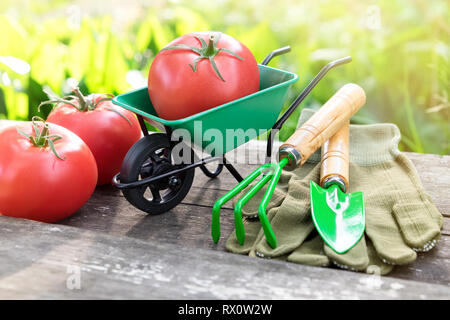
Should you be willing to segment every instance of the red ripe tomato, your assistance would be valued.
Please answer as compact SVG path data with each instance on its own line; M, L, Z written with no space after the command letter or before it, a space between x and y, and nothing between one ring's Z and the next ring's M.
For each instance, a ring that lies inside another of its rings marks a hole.
M126 154L133 144L138 141L141 136L139 124L136 117L132 112L115 105L104 95L94 94L84 97L77 88L74 91L77 96L68 101L61 100L48 116L47 121L53 123L60 125L70 130L79 136L90 148L96 160L98 169L98 185L110 183L114 175L120 171L122 162Z
M30 219L45 222L54 222L66 218L78 210L90 197L95 189L97 180L97 169L95 160L89 148L78 136L66 129L57 125L50 124L34 123L26 122L15 126L7 127L0 132L0 214L8 216ZM35 128L44 135L51 135L47 139L43 139L36 145L32 141L36 136Z
M172 41L155 56L149 72L148 81L149 96L158 115L163 119L172 120L183 118L231 101L256 92L259 88L259 71L257 63L250 50L237 40L228 35L214 32L200 32L187 34Z

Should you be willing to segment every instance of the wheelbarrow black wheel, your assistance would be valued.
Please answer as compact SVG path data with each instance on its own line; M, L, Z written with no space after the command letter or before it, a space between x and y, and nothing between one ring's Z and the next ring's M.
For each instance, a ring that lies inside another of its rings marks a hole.
M177 169L182 169L187 164L173 164L171 145L168 136L163 133L155 133L143 137L136 143L132 147L128 152L122 164L120 175L120 183L128 183L164 174ZM153 215L160 214L168 211L180 203L185 197L189 191L193 182L195 169L191 168L143 186L134 188L127 188L122 190L124 196L134 206L143 211ZM193 151L187 147L182 150L190 150L193 159Z

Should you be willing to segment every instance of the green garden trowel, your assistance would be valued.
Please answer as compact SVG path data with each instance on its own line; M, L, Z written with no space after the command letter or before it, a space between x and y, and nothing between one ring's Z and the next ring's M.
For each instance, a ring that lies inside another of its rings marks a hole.
M327 245L339 254L344 253L353 247L360 240L364 233L365 227L365 217L363 197L363 192L346 193L349 183L349 122L337 131L322 147L322 159L320 179L320 186L313 181L310 182L311 194L311 213L316 229Z

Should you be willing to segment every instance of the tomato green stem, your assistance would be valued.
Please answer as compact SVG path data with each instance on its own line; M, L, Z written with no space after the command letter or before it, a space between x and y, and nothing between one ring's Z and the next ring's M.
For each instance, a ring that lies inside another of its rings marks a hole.
M172 46L164 47L161 51L177 49L190 50L198 54L200 56L193 60L193 65L189 64L194 73L197 71L197 63L202 59L207 59L210 61L211 65L218 76L221 80L225 82L225 80L222 76L214 60L214 59L221 51L226 52L239 59L245 60L237 54L230 50L225 48L217 48L217 45L221 36L221 33L217 33L216 37L212 32L209 36L209 40L208 45L203 38L198 36L193 36L201 43L201 48L199 48L183 44L177 44Z
M72 91L75 95L77 98L79 105L79 110L82 111L87 111L88 109L88 104L85 98L78 87L77 87L72 90Z
M217 50L214 41L214 35L212 34L210 34L209 39L209 41L205 51L205 53L204 55L208 57L214 56L218 53L216 52Z
M43 101L38 107L38 111L44 105L50 105L67 104L72 106L81 112L85 112L94 110L103 102L107 101L111 101L115 96L111 94L101 94L102 98L100 98L99 100L99 95L90 95L86 97L83 95L78 87L75 87L72 91L75 95L69 95L62 98L53 98L53 100ZM108 110L116 113L129 123L130 127L132 125L131 121L123 114L118 110L108 107L104 108Z
M48 126L44 125L43 129L42 130L39 135L39 136L36 137L36 141L35 145L37 146L41 146L45 147L48 146L48 142L46 137L49 135L49 130Z
M55 156L61 160L65 160L65 158L60 157L55 149L54 142L58 140L62 139L62 136L53 134L51 136L48 123L44 120L37 116L32 117L32 124L35 135L34 137L23 132L19 129L17 129L18 133L30 140L33 145L37 147L42 148L50 147ZM42 131L36 122L42 122L43 124Z

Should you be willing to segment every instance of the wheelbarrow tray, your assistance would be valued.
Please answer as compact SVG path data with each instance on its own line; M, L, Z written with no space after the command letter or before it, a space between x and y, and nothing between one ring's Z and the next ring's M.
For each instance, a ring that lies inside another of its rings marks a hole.
M174 130L184 128L183 137L188 133L190 140L215 156L225 153L258 136L271 128L276 121L282 109L290 85L298 81L298 76L293 73L266 66L259 65L260 81L260 88L257 92L185 118L174 120L166 120L158 117L150 99L147 86L115 97L112 102L145 118L144 119L157 128L164 130L164 126L170 127ZM205 131L209 129L216 129L211 131L205 137ZM212 141L208 140L213 135Z

